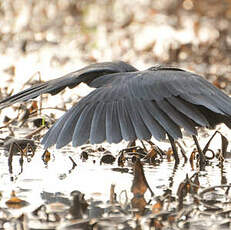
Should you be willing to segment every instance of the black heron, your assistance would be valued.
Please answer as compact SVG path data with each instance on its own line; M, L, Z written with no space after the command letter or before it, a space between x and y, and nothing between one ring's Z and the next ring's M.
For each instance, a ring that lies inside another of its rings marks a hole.
M106 141L110 143L118 143L123 139L127 141L133 141L137 139L144 140L149 140L152 136L158 140L162 140L168 137L174 149L174 140L182 137L181 127L194 137L197 135L197 127L213 127L220 123L224 123L231 129L231 98L199 75L176 68L168 67L152 67L144 71L140 71L125 62L119 61L114 62L107 62L92 64L62 77L39 84L0 101L0 109L17 102L24 101L34 98L42 94L47 93L54 95L58 93L66 87L72 88L83 82L96 89L82 99L68 111L51 127L42 140L42 144L47 148L55 144L57 148L61 148L71 142L73 146L80 146L86 143L96 144Z

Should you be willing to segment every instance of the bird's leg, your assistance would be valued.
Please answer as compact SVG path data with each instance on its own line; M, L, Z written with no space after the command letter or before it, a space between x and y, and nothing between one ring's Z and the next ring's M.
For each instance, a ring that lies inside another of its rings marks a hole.
M136 141L129 141L129 144L128 142L127 148L135 147L136 145Z
M140 141L141 143L145 152L147 153L148 152L146 146L145 146L143 141L141 139Z
M165 154L166 153L155 144L150 140L145 140L151 147L153 150L154 148L155 152L156 150L159 155L162 160L163 158L163 157Z
M186 153L181 144L177 141L175 141L175 142L179 147L181 151L183 158L184 156L185 163L186 163L188 159L186 155Z
M195 135L192 135L194 141L198 151L199 155L199 162L201 170L203 170L206 163L206 159L204 154L200 147L199 143Z
M170 136L167 132L167 135L169 139L171 146L172 146L173 154L175 160L175 164L178 164L179 162L179 157L177 151L176 145L174 139L173 140L172 136Z

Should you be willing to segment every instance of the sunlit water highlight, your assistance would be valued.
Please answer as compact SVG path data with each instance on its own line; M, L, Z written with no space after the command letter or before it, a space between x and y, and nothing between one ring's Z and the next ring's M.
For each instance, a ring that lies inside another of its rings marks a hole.
M85 194L86 200L91 198L105 202L110 199L110 188L113 183L115 186L115 192L119 195L122 191L126 191L129 201L132 197L130 190L133 178L131 165L125 165L129 169L128 173L115 172L110 169L118 167L116 163L110 165L100 164L100 155L97 153L92 153L87 161L80 159L81 148L72 148L70 145L60 150L56 150L55 148L51 148L51 159L46 166L42 160L43 149L40 146L36 151L35 155L29 163L24 159L23 172L20 173L19 159L18 155L13 157L13 175L9 175L7 154L2 151L0 161L1 171L0 180L2 196L3 196L1 203L4 208L5 202L10 196L12 189L16 190L19 197L29 202L30 205L19 210L11 210L16 214L20 214L23 212L31 211L43 203L41 195L44 191L46 192L55 193L59 192L64 194L67 198L73 190L77 190ZM179 185L185 178L187 174L191 176L198 171L196 167L193 171L189 162L184 163L183 161L174 169L174 161L169 162L165 160L158 165L144 165L144 170L146 178L155 195L162 195L165 189L171 188L175 195ZM207 166L205 171L200 172L200 184L201 188L216 185L220 185L225 178L227 184L231 183L231 171L230 167L231 159L226 159L224 165L223 171L218 166L219 161L213 160L211 166ZM114 145L105 144L105 148L110 150L114 156L118 156L119 150L125 148L127 144L123 143L122 144ZM168 148L170 144L164 143L157 143L164 149ZM69 156L78 164L72 171L72 163ZM147 191L145 195L147 199L151 198L150 193ZM216 147L220 148L219 140L216 141ZM189 157L191 151L187 150L187 156ZM205 141L201 141L203 147ZM186 138L186 142L191 140Z

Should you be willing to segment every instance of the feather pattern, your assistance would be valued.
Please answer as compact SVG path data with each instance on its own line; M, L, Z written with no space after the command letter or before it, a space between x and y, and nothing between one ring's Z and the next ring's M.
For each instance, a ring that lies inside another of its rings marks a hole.
M121 131L120 126L117 109L116 101L112 101L114 102L108 103L106 105L106 139L108 143L117 143L121 141L122 139Z
M135 103L137 106L137 111L139 112L140 116L143 120L144 123L152 135L156 139L160 141L161 140L165 139L166 135L166 131L165 130L157 121L155 117L151 115L149 108L148 110L148 106L145 106L146 101L138 100L137 99Z
M128 111L129 111L129 115L135 131L137 138L142 140L143 139L150 139L151 135L150 131L149 131L140 115L140 114L138 111L139 108L137 108L134 102L136 101L129 98L130 99L128 99L124 101L124 105L126 106Z
M125 104L123 99L118 102L120 103L117 103L117 111L120 124L121 132L121 134L124 140L128 141L132 140L136 140L137 138L133 124L132 124L130 116L126 106L125 105Z
M90 124L92 117L92 115L96 106L95 104L90 104L83 106L75 105L74 107L75 109L68 118L60 131L59 135L57 139L56 148L61 148L66 145L72 140L73 140L73 146L76 141L80 146L81 144L79 143L85 143L87 142L89 138L89 134ZM85 131L80 135L76 137L74 134L74 132L77 126L80 131L85 130Z
M181 127L183 127L189 134L193 135L197 135L197 131L195 127L195 123L193 123L190 119L180 112L172 105L166 100L161 100L163 101L158 101L157 103L160 109L172 119L175 123Z
M93 64L54 80L39 84L0 101L0 109L14 103L31 99L36 97L44 93L56 94L66 87L72 88L82 82L83 82L96 89L82 99L61 117L47 133L44 137L42 142L46 148L55 144L58 149L68 144L72 140L73 146L78 146L88 142L93 143L100 143L106 140L110 143L117 143L123 139L130 141L137 139L148 139L152 136L159 140L166 138L166 133L174 139L182 138L181 128L183 128L193 135L197 134L196 127L210 127L223 122L229 127L231 127L231 99L220 90L198 75L175 68L167 67L156 67L141 71L126 63L117 61Z
M89 84L96 78L103 75L108 74L123 72L137 71L137 69L130 65L124 62L120 61L114 62L105 62L92 64L79 70L70 73L59 78L48 81L44 83L40 83L28 89L22 91L14 95L0 101L0 108L6 107L14 103L24 101L35 98L42 94L47 93L54 95L58 93L62 90L67 87L72 88L81 83L82 82ZM93 83L92 87L96 87ZM97 86L100 87L101 85Z
M60 134L61 129L62 131L63 126L68 119L72 114L76 114L76 109L79 110L79 108L73 107L69 110L69 111L64 114L60 119L55 122L55 123L49 130L43 138L42 140L42 144L44 144L44 147L47 148L55 144L56 144L58 137Z
M98 103L92 119L92 121L90 133L90 142L93 143L102 143L106 138L106 126L105 122L106 116L106 107L105 103ZM81 134L82 133L78 134L81 135Z
M185 101L179 97L169 97L171 98L167 98L166 100L175 107L178 111L182 113L191 119L199 125L202 126L208 126L209 124L207 120L203 114L201 113L200 112L197 107L193 104L189 103L190 102Z

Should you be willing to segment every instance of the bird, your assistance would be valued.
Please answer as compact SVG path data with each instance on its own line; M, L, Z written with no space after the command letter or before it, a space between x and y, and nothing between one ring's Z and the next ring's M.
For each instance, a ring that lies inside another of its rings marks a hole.
M57 149L64 147L71 142L74 147L80 146L87 143L94 144L99 144L105 141L109 143L118 143L122 140L128 141L143 140L149 140L153 137L160 142L168 137L172 145L174 141L183 137L182 128L190 135L196 137L198 133L198 128L202 127L213 128L218 124L223 123L231 129L231 98L200 75L179 68L162 66L155 66L141 71L126 62L120 61L113 61L111 62L101 62L91 64L81 69L67 74L59 78L40 83L4 99L0 101L0 110L15 103L29 100L37 97L42 94L48 93L54 95L58 93L67 87L72 88L83 82L95 89L86 96L81 99L59 118L47 132L41 141L45 149L55 145Z

